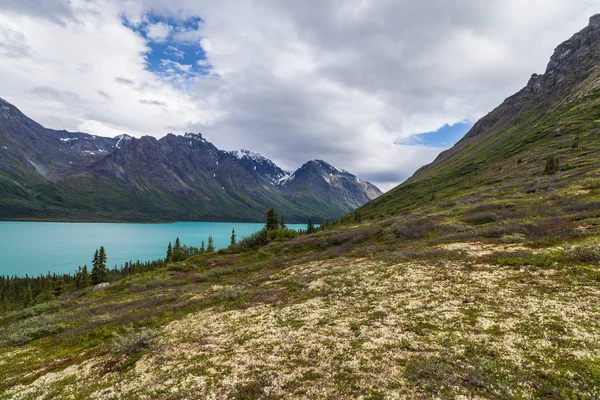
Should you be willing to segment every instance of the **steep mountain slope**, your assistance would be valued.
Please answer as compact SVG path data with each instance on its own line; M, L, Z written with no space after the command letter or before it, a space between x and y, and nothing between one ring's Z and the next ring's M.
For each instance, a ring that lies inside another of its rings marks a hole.
M447 199L481 190L484 184L498 195L506 194L515 187L543 178L546 158L552 155L558 157L565 173L571 168L577 168L580 175L598 169L598 161L588 156L596 148L600 126L600 15L591 17L588 26L557 47L543 75L534 74L522 90L505 100L502 104L476 123L466 136L451 149L440 154L434 162L422 168L403 184L363 207L360 211L365 216L379 216L405 211L427 203L434 199ZM574 149L576 140L580 145Z
M75 152L79 153L95 161L100 159L113 152L118 148L124 147L131 141L132 137L128 135L124 134L112 138L108 137L102 137L79 132L69 132L65 130L48 130L71 148Z
M380 194L378 189L345 172L329 167L329 182L320 179L315 186L300 185L289 179L290 175L265 157L247 150L228 152L218 149L199 134L190 133L180 136L169 134L160 139L146 136L137 140L125 134L110 139L77 132L71 132L46 129L25 116L15 107L3 101L0 111L0 162L0 218L79 220L215 220L262 221L265 209L275 207L287 216L289 222L305 222L307 218L334 218L348 212Z
M48 130L24 115L15 107L4 100L0 98L0 151L0 166L7 169L15 163L19 164L36 172L43 177L52 180L58 179L63 173L74 165L81 165L85 163L85 158L71 151L71 149L57 138Z

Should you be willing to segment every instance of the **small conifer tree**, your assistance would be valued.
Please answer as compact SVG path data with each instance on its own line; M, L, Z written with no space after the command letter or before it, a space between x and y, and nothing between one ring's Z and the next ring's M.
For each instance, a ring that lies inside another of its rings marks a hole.
M235 229L232 229L231 239L230 244L232 246L236 245L236 238Z
M82 288L89 287L92 283L90 274L89 274L87 265L84 265L81 272L80 283L80 287Z
M169 242L166 255L166 262L171 262L173 259L173 250L171 242Z
M308 219L307 230L307 234L311 234L315 232L315 228L313 223L312 218L310 218Z
M209 253L214 252L215 250L214 244L213 241L213 237L211 236L208 237L208 242L206 252Z
M550 155L546 157L546 163L544 172L547 174L553 174L559 171L560 169L560 165L559 158L554 155Z

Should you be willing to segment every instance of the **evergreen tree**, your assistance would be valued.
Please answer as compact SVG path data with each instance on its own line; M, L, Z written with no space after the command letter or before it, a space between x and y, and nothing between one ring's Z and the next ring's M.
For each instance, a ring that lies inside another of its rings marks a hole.
M107 257L104 246L101 246L99 252L99 261L100 263L106 271L106 269Z
M182 260L185 258L183 254L182 248L179 237L177 237L175 241L175 244L172 251L172 261L177 262Z
M308 219L307 230L307 234L311 234L315 232L315 228L313 223L312 218L310 218Z
M208 253L214 252L215 250L215 249L212 236L209 236L208 239L208 243L206 251Z
M230 244L232 246L236 245L236 238L235 229L232 229L231 239Z
M81 282L82 268L83 267L79 266L77 271L75 275L75 287L80 288L81 288Z
M559 158L554 155L548 155L546 159L545 173L548 174L553 174L559 171L560 169L560 165Z
M171 262L173 259L173 250L171 242L169 242L166 255L166 262Z
M287 227L285 223L285 218L283 214L281 216L280 225L280 229L286 229Z
M100 251L96 250L93 260L93 264L91 276L92 285L96 285L103 282L106 282L108 277L108 271L106 267L106 262L107 258L104 247L101 245Z
M92 284L90 274L89 274L87 265L84 265L84 266L81 272L81 275L79 283L81 288L89 287Z
M26 290L25 303L24 305L25 307L30 306L34 304L34 301L32 293L31 285L28 284Z
M201 243L200 254L204 254L206 251L205 247L205 243L203 239Z
M91 280L93 285L98 285L101 281L100 273L99 268L99 254L98 250L96 250L93 257L92 263Z
M266 218L266 223L265 228L270 231L278 229L279 223L277 214L273 207L267 211Z

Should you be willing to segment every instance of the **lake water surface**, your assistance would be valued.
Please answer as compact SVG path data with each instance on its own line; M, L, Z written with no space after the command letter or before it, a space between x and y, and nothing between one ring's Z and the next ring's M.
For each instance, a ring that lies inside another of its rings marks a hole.
M0 221L0 275L36 276L40 274L45 274L49 271L59 273L73 273L78 267L86 264L90 267L95 249L104 246L108 255L107 266L121 265L130 260L147 261L165 257L168 241L174 242L175 238L179 237L182 245L200 246L202 239L206 243L209 235L213 236L215 247L220 248L228 246L230 242L231 230L235 229L238 240L260 230L265 225L258 223L183 222L167 224L90 223L18 222ZM295 229L306 228L306 226L289 224L289 228Z

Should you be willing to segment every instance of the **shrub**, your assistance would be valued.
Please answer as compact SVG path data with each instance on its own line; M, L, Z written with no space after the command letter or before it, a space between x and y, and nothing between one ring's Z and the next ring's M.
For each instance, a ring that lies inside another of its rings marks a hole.
M114 332L114 337L112 345L112 349L115 353L123 355L131 355L151 347L155 341L158 334L156 331L150 329L144 328L136 332L132 327L127 327L123 335Z
M231 286L226 287L222 288L217 292L216 296L219 300L232 302L237 300L245 296L248 293L243 289Z
M268 236L270 240L278 240L291 239L295 238L299 236L299 232L293 229L285 228L283 229L279 229L273 230L268 232Z
M412 220L405 223L401 223L393 226L392 230L395 235L398 239L405 240L411 240L418 239L424 237L429 234L432 234L436 227L434 223L427 219L420 219L418 220Z
M488 212L484 212L482 213L478 213L466 216L462 220L473 225L480 225L498 221L502 219L500 216L494 213Z
M270 239L269 236L269 231L263 228L262 230L255 233L250 236L246 237L239 241L238 246L245 248L253 248L264 245L268 244Z
M576 247L567 251L565 256L566 260L574 262L585 263L589 263L600 262L600 247L598 246L589 245L587 246Z
M226 268L214 268L194 275L194 281L199 283L212 281L219 280L233 273L233 270Z
M55 315L39 315L23 320L11 325L0 335L3 339L18 345L23 345L33 340L49 335L60 332L65 329L65 324Z
M526 237L524 234L518 233L515 233L511 234L505 234L501 237L501 241L504 243L521 243L526 241Z

